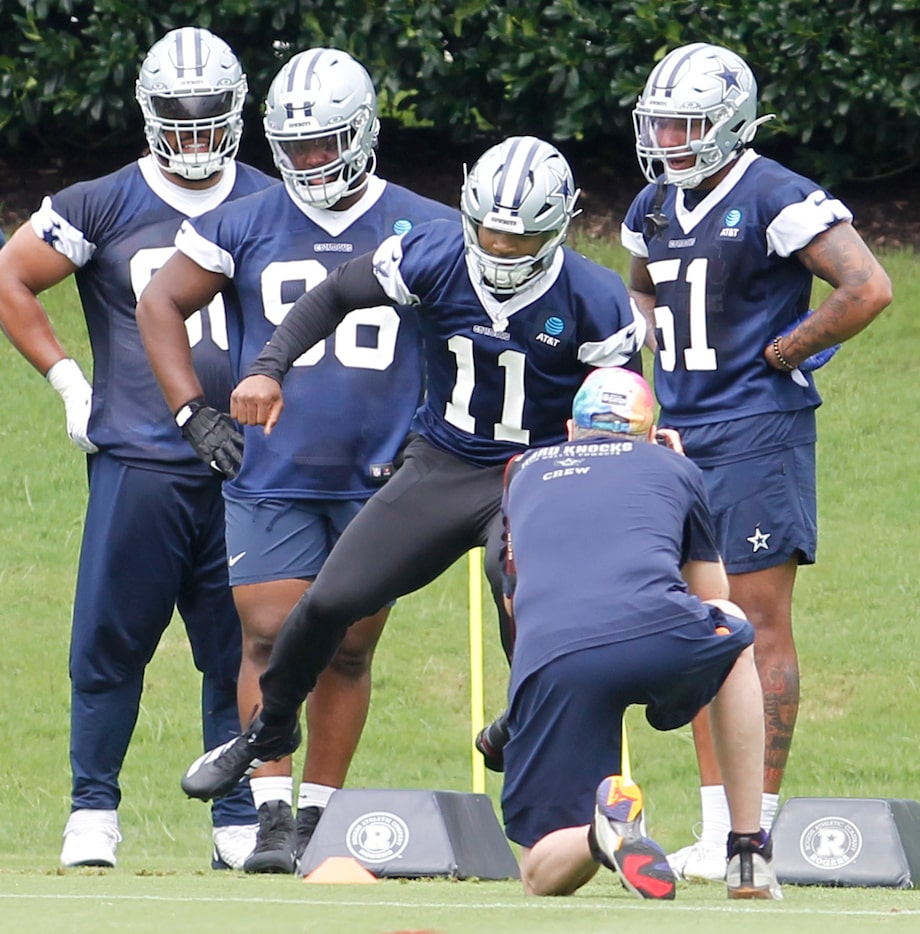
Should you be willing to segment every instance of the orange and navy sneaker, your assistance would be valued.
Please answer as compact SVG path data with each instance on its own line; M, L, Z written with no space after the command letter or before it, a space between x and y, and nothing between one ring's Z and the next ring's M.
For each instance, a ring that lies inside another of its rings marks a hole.
M643 835L643 797L639 786L622 776L614 775L604 779L597 788L595 815L589 831L589 845L595 859L618 873L623 884L627 889L642 898L664 900L675 899L675 879L664 852L654 841Z

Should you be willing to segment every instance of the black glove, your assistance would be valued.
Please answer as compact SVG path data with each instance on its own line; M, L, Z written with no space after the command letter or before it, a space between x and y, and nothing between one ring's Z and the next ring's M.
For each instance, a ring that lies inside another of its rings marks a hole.
M174 415L183 436L191 445L202 460L223 477L231 479L237 476L241 466L244 438L229 415L206 405L203 396L185 403Z

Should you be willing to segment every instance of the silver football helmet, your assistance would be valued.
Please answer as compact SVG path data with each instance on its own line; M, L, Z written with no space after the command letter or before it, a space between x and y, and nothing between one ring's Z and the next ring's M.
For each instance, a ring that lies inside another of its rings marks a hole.
M751 69L741 57L726 48L706 43L694 43L673 50L653 69L633 112L637 156L644 174L651 183L657 181L656 163L660 163L667 183L686 188L693 188L731 162L753 140L758 126L774 115L756 118L757 86ZM663 145L659 141L659 131L666 126L673 132L677 123L681 125L680 144ZM669 159L685 159L695 154L693 166L674 168L669 163Z
M362 65L346 52L329 48L314 48L297 54L283 66L271 83L265 103L264 128L276 165L291 196L315 207L330 208L346 195L360 190L374 170L373 152L377 142L379 127L376 93L370 77ZM316 162L325 141L328 150L321 162Z
M136 86L136 95L145 123L145 133L150 149L164 170L190 180L206 179L225 168L236 157L243 129L242 113L247 91L247 82L238 58L226 42L204 28L184 27L170 32L151 47L141 67Z
M511 294L530 284L548 269L555 253L565 240L578 195L570 166L558 150L551 144L531 136L509 138L485 152L466 174L461 193L461 216L468 263L488 290L496 294ZM478 234L479 227L518 234L547 234L546 239L535 255L507 258L492 255L481 247Z

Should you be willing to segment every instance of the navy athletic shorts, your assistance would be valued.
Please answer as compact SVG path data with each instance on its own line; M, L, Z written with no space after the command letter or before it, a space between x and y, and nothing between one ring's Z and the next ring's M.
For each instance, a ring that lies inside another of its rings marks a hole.
M507 837L528 848L554 830L591 823L597 786L606 776L620 773L622 715L630 705L645 705L648 722L657 730L671 730L687 724L715 696L740 653L754 641L753 627L747 621L725 616L719 609L710 608L709 618L643 637L577 651L555 659L526 679L512 700L509 718L510 739L504 750L505 772L502 807Z
M687 454L702 470L722 556L729 575L762 570L782 564L797 555L799 565L815 562L817 542L817 508L814 410L808 409L800 412L768 414L709 425L681 428L680 433Z
M367 500L235 500L225 497L226 539L230 585L234 586L292 579L314 580L341 534Z

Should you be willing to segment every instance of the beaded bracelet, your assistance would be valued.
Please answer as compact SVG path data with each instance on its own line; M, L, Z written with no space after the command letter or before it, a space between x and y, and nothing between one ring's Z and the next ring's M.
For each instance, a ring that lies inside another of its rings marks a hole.
M789 372L797 368L789 363L780 350L779 345L780 337L775 337L772 343L773 350L779 364Z

